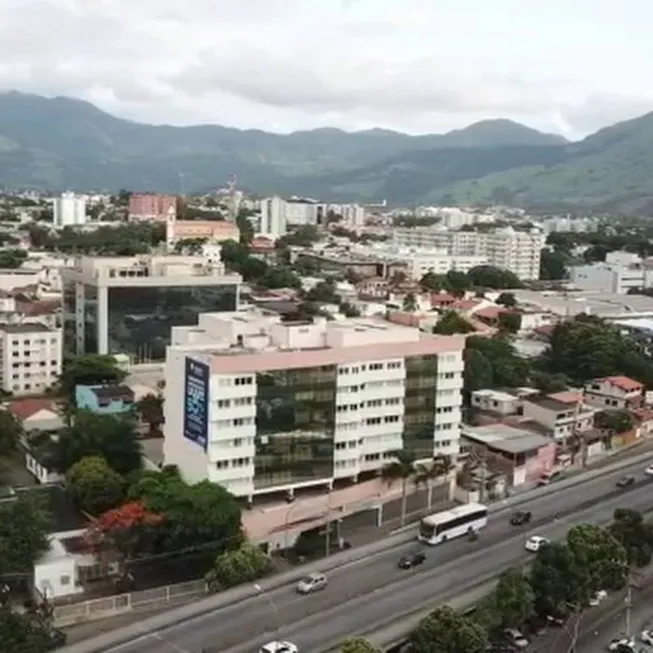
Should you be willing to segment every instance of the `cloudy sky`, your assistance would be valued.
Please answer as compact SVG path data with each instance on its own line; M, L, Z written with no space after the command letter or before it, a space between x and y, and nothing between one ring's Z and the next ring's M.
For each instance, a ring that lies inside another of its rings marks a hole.
M210 123L283 132L330 125L350 130L379 126L415 133L447 131L484 118L508 117L538 128L576 137L616 121L653 110L653 40L650 36L653 2L641 0L183 0L0 0L0 88L84 98L117 115L145 122L181 124Z

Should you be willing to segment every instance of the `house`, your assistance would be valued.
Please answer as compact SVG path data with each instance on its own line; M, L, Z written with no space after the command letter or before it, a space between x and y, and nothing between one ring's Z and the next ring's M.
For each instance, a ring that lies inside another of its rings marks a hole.
M7 406L8 411L14 415L20 423L23 429L26 433L37 432L54 432L60 430L64 425L64 421L54 401L50 399L26 398L9 402Z
M134 403L134 393L131 388L125 385L104 385L88 386L78 385L75 389L75 398L77 408L90 411L96 414L107 415L115 415L124 413L132 410Z
M644 403L644 385L626 376L612 376L593 380L585 383L585 401L589 404L603 410L629 410L641 407Z
M521 405L521 399L516 395L502 391L490 389L482 389L471 392L471 406L477 409L497 413L504 416L516 414Z
M546 473L553 469L556 461L556 445L546 436L527 430L499 423L476 427L463 425L461 433L461 449L470 452L476 457L485 461L487 465L505 474L510 484L515 487L529 483L534 483Z
M591 430L594 424L594 416L597 410L584 403L582 394L578 392L560 392L543 396L531 396L524 400L522 408L523 416L540 424L546 428L557 442L564 441L577 433Z

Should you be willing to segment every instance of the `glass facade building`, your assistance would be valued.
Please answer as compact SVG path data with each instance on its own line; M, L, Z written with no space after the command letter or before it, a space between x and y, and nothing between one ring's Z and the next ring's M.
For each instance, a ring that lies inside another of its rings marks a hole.
M330 479L333 475L337 378L337 366L325 366L264 372L257 374L257 400L254 472L254 487L257 489Z
M434 453L434 437L436 406L436 390L438 374L438 355L424 355L405 358L405 385L404 406L405 406L403 431L402 436L404 449L414 452L418 459L432 458Z

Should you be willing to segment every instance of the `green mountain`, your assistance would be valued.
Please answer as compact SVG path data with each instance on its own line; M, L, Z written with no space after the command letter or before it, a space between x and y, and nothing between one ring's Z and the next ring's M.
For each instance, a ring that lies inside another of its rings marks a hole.
M6 187L27 187L51 190L74 189L109 189L152 190L178 192L182 186L187 192L204 191L222 185L231 174L236 174L242 186L260 193L312 194L329 200L332 192L347 200L348 184L338 184L337 175L358 177L372 174L372 183L361 183L355 197L372 199L380 196L376 192L388 186L388 200L404 201L408 195L395 168L421 166L420 157L436 159L435 169L444 168L436 183L452 183L520 165L540 163L534 152L553 150L565 143L560 136L545 134L508 120L485 121L442 135L413 136L379 129L350 133L331 128L280 135L257 130L241 130L212 125L181 127L142 124L116 118L83 101L61 97L50 99L35 95L11 92L0 94L0 185ZM414 188L427 192L433 191L426 178ZM508 150L498 164L491 163L504 148ZM399 160L399 165L386 169L386 161ZM458 172L445 172L452 165Z

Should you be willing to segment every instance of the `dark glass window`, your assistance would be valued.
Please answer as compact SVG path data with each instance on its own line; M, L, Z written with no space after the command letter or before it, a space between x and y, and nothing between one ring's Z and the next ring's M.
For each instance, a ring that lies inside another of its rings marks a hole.
M93 354L98 353L98 295L97 288L89 285L84 285L84 352L88 354Z
M75 355L79 353L83 353L83 351L78 351L77 342L76 317L76 287L74 282L66 281L63 285L63 329L64 349L66 355Z
M255 489L330 478L333 474L336 388L337 372L336 366L316 367L265 372L257 374L257 415L256 420Z
M434 454L435 403L438 368L438 359L436 354L425 356L415 356L406 358L405 363L406 374L405 381L405 411L404 415L403 442L404 449L412 451L418 459L432 458Z
M165 347L170 344L170 329L174 326L191 326L197 324L198 314L205 312L232 311L236 309L237 299L237 290L235 285L218 285L212 286L140 287L109 287L108 292L108 354L125 353L131 356L134 363L165 360Z

